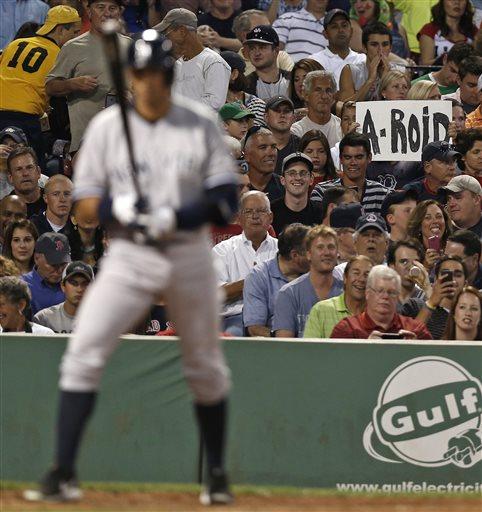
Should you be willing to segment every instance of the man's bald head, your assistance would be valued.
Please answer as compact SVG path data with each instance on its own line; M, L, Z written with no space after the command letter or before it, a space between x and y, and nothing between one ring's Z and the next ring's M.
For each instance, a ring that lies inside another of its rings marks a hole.
M45 194L49 193L50 189L55 185L61 183L68 187L73 188L73 184L71 180L66 176L61 174L56 174L49 178L45 184L44 191Z
M3 240L5 229L7 224L12 221L16 220L27 219L27 206L19 196L13 195L8 195L3 198L0 202L0 239Z

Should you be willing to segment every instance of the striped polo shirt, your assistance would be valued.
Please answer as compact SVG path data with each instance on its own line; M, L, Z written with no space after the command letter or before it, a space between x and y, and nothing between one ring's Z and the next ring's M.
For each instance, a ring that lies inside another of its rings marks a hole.
M285 44L284 50L291 56L294 62L298 61L322 50L328 46L328 42L324 35L323 18L318 20L304 8L299 11L283 14L273 23L273 27L279 36L280 42Z
M381 207L383 201L390 190L377 182L367 179L361 203L364 214L375 213L380 215ZM340 178L337 179L317 184L313 190L311 196L311 200L320 203L322 200L326 189L335 186L344 186Z

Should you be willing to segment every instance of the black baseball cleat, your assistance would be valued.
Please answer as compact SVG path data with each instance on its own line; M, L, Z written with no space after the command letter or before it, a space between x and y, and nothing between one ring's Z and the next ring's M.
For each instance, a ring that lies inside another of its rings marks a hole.
M209 472L207 485L202 489L200 496L200 503L205 506L216 505L225 505L231 503L234 498L229 488L228 480L225 471L219 468L215 468Z
M73 501L81 499L83 494L79 486L74 473L71 471L67 471L59 469L52 469L44 476L40 482L40 489L36 490L26 490L23 494L24 499L28 501Z

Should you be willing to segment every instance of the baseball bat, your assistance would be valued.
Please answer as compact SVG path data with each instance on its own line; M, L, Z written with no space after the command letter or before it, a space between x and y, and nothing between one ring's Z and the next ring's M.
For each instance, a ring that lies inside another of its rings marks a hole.
M145 213L147 205L140 186L138 170L134 155L133 144L129 122L127 114L128 108L128 103L125 93L126 89L124 77L122 60L121 58L118 33L120 29L120 25L118 21L114 20L107 20L102 26L102 38L105 51L110 69L111 75L117 94L124 134L126 141L132 180L138 199L136 206L139 213Z

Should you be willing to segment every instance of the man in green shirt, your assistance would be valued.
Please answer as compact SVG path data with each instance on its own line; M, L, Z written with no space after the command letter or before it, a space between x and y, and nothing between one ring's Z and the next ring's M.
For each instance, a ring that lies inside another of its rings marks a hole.
M334 327L339 321L348 316L359 314L364 310L365 304L365 291L368 274L373 266L372 262L368 257L360 255L354 258L347 263L344 274L344 293L338 296L316 303L311 310L305 326L303 338L329 338Z
M458 87L458 82L457 82L459 67L460 63L467 57L474 54L475 50L472 45L465 43L458 43L451 48L448 53L443 56L443 67L438 71L428 73L411 81L412 85L418 81L423 80L427 80L438 84L441 95L454 93Z

